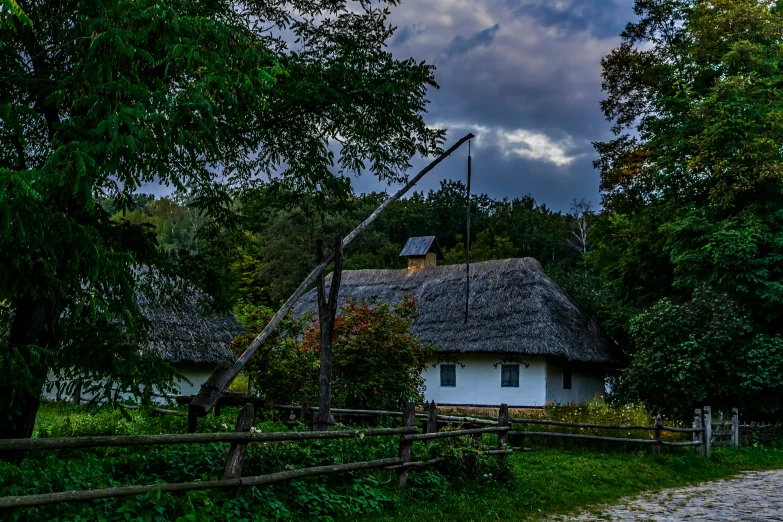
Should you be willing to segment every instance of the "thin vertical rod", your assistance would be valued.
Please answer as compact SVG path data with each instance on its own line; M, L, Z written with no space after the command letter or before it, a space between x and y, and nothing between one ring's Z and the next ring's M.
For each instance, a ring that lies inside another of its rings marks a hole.
M471 143L469 139L468 144L467 182L466 213L466 288L465 312L464 319L464 323L467 324L469 312L470 286L470 224L471 210L470 206L471 176L471 160L470 147Z

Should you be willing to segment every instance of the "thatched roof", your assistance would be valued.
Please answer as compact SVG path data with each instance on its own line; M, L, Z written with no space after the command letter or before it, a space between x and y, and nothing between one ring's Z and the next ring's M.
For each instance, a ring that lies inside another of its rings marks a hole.
M216 364L223 361L233 361L237 358L231 353L229 346L234 337L242 333L242 328L232 314L204 313L199 302L201 295L198 291L189 292L177 305L151 302L140 293L137 298L140 307L144 315L151 323L148 343L142 347L142 351L155 353L170 363L203 363Z
M471 265L470 308L468 323L464 324L466 269L464 265L426 267L409 274L406 270L365 270L343 271L340 292L340 302L347 298L369 301L376 298L381 302L399 303L403 294L410 294L419 301L419 316L413 326L413 332L421 342L436 345L443 352L461 353L487 352L558 356L570 360L613 364L620 361L619 352L590 318L573 303L563 290L545 275L539 263L531 257L482 262ZM316 313L316 291L312 290L301 298L294 308L294 314L298 316L308 311Z
M229 347L232 340L243 332L242 327L232 314L204 313L202 305L204 294L191 286L187 291L175 295L180 299L159 295L157 300L150 301L142 292L137 292L137 302L143 314L151 322L147 344L140 347L142 353L154 353L171 363L217 364L223 361L232 361L236 360ZM8 337L6 325L0 324L0 343Z

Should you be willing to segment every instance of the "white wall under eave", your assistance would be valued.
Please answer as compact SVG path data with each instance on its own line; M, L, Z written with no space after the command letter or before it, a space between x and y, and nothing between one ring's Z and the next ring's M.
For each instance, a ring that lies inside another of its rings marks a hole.
M175 394L184 395L197 395L202 385L209 377L213 371L215 366L211 365L195 364L175 364L174 366L177 371L193 383L189 384L181 379L178 383L179 391Z
M605 393L605 371L597 365L580 364L576 362L572 362L572 377L571 390L563 389L563 371L564 361L549 357L546 362L546 402L551 403L567 404L572 403L584 403L599 397L603 397Z
M441 355L435 355L428 360L423 375L425 382L425 397L428 402L434 400L436 404L479 405L496 406L504 403L510 406L544 406L546 399L546 364L543 356L524 356L520 358L519 387L501 387L501 361L508 355L490 353L456 354L452 357L457 360L456 367L456 387L440 387L440 364L450 364L442 360Z
M182 376L188 379L193 384L190 384L181 378L177 379L176 384L178 389L173 393L179 395L194 395L198 393L202 384L209 378L215 366L211 364L201 364L185 363L183 364L173 364L176 371ZM70 400L70 396L66 396L64 392L66 384L62 383L63 391L58 390L62 381L58 381L54 373L50 371L48 377L48 383L44 387L41 396L49 400ZM166 402L166 399L154 396L150 398L155 402ZM120 394L124 398L130 398L130 394ZM85 396L89 395L83 391Z

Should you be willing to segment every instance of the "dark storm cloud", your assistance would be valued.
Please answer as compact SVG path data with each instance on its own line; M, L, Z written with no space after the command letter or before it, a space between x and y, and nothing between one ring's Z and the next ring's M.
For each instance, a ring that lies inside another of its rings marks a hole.
M425 119L428 124L448 129L446 147L468 132L478 135L472 142L475 190L496 197L520 197L528 194L554 210L567 210L572 199L584 197L599 204L598 176L591 163L597 156L589 142L611 139L610 129L599 108L601 97L600 59L620 43L619 35L627 22L635 19L632 0L407 0L391 10L390 23L398 27L387 48L396 57L436 64L435 78L441 89L432 89L426 97L431 100ZM421 181L416 190L436 189L442 179L464 179L467 150L461 149ZM369 172L352 180L357 192L395 190L376 181ZM412 173L416 172L430 160L414 159Z
M455 37L451 42L447 49L445 49L441 55L444 59L448 59L456 55L464 54L477 47L491 45L495 34L499 28L499 24L496 24L491 27L476 32L467 39L460 35Z
M506 4L515 16L532 16L542 25L546 27L555 27L566 32L583 31L587 30L599 38L610 38L619 35L628 20L619 18L617 13L625 13L624 3L611 0L599 0L572 2L567 9L557 9L557 2L544 2L532 5L521 3L517 0L506 0Z
M448 128L447 146L470 130L478 136L473 145L477 190L495 197L518 197L530 193L537 201L557 210L567 210L571 199L585 197L598 205L598 176L590 163L597 157L590 143L612 138L598 104L602 97L600 59L620 42L619 35L626 23L634 19L631 0L408 0L392 11L392 23L401 27L390 46L391 52L399 58L413 57L436 65L435 77L441 89L431 91L426 122ZM439 180L464 174L464 154L460 151L460 159L444 162L422 182L422 189L437 188ZM354 181L358 191L381 189L368 175ZM416 168L427 163L417 160Z
M394 35L389 42L391 46L399 46L404 44L412 38L424 32L427 27L417 24L413 24L411 25L406 25L402 28L398 28Z

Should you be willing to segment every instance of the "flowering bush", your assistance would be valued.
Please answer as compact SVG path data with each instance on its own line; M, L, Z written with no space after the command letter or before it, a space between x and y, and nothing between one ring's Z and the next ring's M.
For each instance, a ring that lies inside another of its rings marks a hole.
M396 409L407 400L422 401L424 386L422 375L426 358L433 351L433 347L423 346L409 330L416 317L417 303L406 295L400 305L360 302L347 299L336 318L333 340L332 383L332 407L383 409ZM262 346L246 368L253 389L259 396L277 403L299 403L305 394L312 402L317 399L320 362L320 324L314 318L304 320L286 319L279 335ZM246 327L246 334L235 339L233 346L237 353L242 352L262 329L271 315L271 309L244 309L237 315Z

